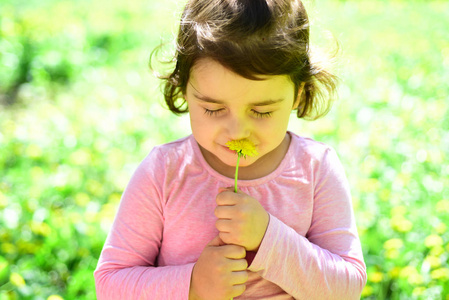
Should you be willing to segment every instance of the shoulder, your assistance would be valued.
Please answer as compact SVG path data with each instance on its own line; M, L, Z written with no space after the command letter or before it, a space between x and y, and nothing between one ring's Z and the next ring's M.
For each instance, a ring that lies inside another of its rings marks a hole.
M301 168L306 171L309 175L316 179L320 177L329 175L329 173L337 173L342 175L344 174L344 170L340 160L334 148L324 143L308 138L299 136L295 134L291 134L292 138L292 146L294 165L297 168Z
M144 163L158 164L163 163L170 163L174 164L187 160L193 156L192 141L191 135L183 138L167 143L154 146L153 148L144 160Z
M296 152L296 158L297 164L305 170L307 170L305 175L309 176L314 184L315 188L330 187L337 189L349 190L348 183L346 177L345 171L337 154L333 147L321 142L316 141L310 138L301 137L296 135L297 136L292 137L292 142Z
M292 149L296 158L300 158L303 162L304 160L309 161L321 162L330 156L336 155L334 149L330 146L324 143L315 140L311 138L303 137L290 132L292 140L291 141Z
M188 136L168 143L155 146L142 162L140 168L144 169L146 173L153 177L165 177L169 175L172 176L176 173L179 173L187 165L193 164L195 160L195 152L192 144L194 140L192 136Z
M185 152L188 152L191 148L191 135L188 136L183 138L179 139L168 143L157 145L154 147L148 156L153 156L164 157L168 156L173 158L180 155L182 156Z

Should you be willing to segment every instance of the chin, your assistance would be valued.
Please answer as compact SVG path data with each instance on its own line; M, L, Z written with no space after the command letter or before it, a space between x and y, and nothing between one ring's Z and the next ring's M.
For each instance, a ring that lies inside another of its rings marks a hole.
M229 159L219 158L222 163L229 167L235 168L237 163L237 154L234 159ZM244 158L242 157L241 159L240 157L239 168L248 166L253 162L246 162Z
M240 157L239 167L247 167L251 165L256 161L252 159L248 160L247 160L242 157L241 159ZM234 168L236 164L237 163L234 163Z

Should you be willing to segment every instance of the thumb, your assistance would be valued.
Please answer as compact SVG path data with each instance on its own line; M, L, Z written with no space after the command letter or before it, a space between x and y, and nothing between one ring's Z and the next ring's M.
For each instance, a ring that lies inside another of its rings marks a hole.
M219 186L218 191L219 194L225 191L232 191L232 192L234 191L234 187L220 187Z
M227 244L223 242L219 235L217 235L213 240L209 242L207 246L216 247L225 245Z

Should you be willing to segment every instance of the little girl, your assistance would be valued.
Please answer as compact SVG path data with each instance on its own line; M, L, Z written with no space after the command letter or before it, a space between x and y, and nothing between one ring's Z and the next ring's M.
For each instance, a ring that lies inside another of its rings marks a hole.
M349 188L344 171L334 150L323 144L287 131L289 116L294 109L298 117L312 119L325 113L330 106L324 97L335 90L335 77L316 65L311 58L308 17L300 0L189 0L183 12L177 43L175 70L165 78L165 101L175 114L189 113L193 135L154 148L138 167L123 195L116 218L106 241L95 274L98 299L324 299L358 299L366 281L366 271L353 213ZM255 145L258 155L240 160L238 191L232 189L237 155L226 146L228 141L248 141Z

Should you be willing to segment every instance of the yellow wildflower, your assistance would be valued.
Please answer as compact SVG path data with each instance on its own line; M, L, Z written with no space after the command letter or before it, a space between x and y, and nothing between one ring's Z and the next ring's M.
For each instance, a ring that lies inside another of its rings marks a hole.
M445 249L441 246L435 246L430 249L430 255L437 257L440 257L444 252L445 254Z
M17 273L12 273L10 276L10 281L13 285L18 287L22 287L26 285L25 281L21 275Z
M3 208L7 206L8 204L8 199L6 198L6 194L5 196L0 190L0 208Z
M441 266L441 259L439 257L431 256L432 255L425 257L424 263L428 265L433 269L437 268L437 267Z
M393 216L390 222L392 228L397 231L399 232L403 232L403 233L407 232L411 230L414 224L401 215L396 215L394 216Z
M246 156L251 156L249 157L257 156L258 154L254 144L250 141L246 139L242 139L244 140L233 140L226 143L226 146L231 150L236 151L237 154L246 158Z
M407 266L403 268L402 269L400 272L400 277L405 278L406 278L412 274L418 274L416 267L412 266Z
M41 222L31 221L30 226L31 231L36 234L38 235L45 236L49 236L52 230L52 228L47 224L43 222Z
M382 281L384 276L383 275L381 272L375 271L377 272L369 273L368 275L369 281L374 283L378 283Z
M444 199L440 201L436 204L436 211L439 213L449 213L449 201L448 199Z
M367 284L362 291L362 296L364 297L372 295L374 292L374 291L373 287Z
M414 288L413 293L412 291L413 296L417 296L415 297L421 296L423 295L426 289L426 288L421 286L419 287Z
M401 271L401 268L397 266L393 267L393 268L389 270L388 275L392 278L398 278Z
M403 242L402 240L397 238L392 238L394 239L387 240L384 244L384 249L388 250L395 249L395 250L400 248L404 246Z
M229 149L234 151L238 154L236 166L235 177L235 185L234 190L236 194L238 189L237 183L238 179L238 170L240 157L242 156L246 159L246 156L257 156L258 154L254 144L250 141L246 139L242 139L244 140L233 140L226 143L226 145Z
M426 247L431 248L437 246L442 246L443 244L443 239L439 236L434 234L430 234L432 235L427 236L424 242L426 246Z
M385 257L389 259L392 259L393 260L399 257L400 253L397 249L388 249L385 253Z
M424 277L420 274L410 274L412 275L408 276L408 282L412 285L422 285L424 282Z
M49 300L64 300L61 296L57 295L51 295L46 299Z
M424 280L423 276L422 276L414 266L406 266L401 270L400 275L402 278L406 278L409 283L409 284L417 286L423 284Z
M436 228L437 233L441 234L440 235L444 234L447 230L447 226L443 223L439 223L436 227L435 230Z
M433 279L444 282L449 280L449 269L447 268L440 268L431 272L431 276L432 278Z

